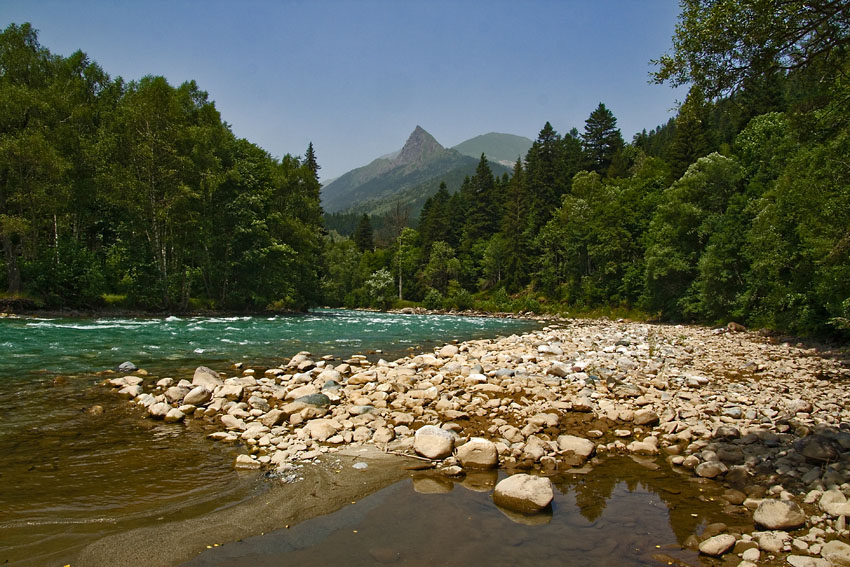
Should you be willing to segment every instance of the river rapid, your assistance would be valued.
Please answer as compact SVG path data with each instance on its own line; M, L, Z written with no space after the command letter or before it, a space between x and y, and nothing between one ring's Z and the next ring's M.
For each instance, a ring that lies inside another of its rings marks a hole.
M129 359L150 374L149 380L190 378L195 367L202 364L232 375L236 361L257 369L274 366L301 351L344 358L357 354L393 360L410 352L428 351L447 342L510 335L541 328L535 321L471 317L410 315L325 310L299 316L100 319L9 318L0 320L0 511L0 564L9 565L310 565L345 564L468 565L472 564L557 565L699 565L703 560L681 545L686 537L717 521L732 523L716 503L716 490L658 466L653 459L611 459L589 473L552 478L558 492L549 513L527 518L502 511L492 503L491 491L504 471L491 471L456 481L428 473L406 472L398 463L371 462L367 474L343 460L318 469L302 468L296 481L284 484L278 476L233 469L240 446L211 442L200 419L172 425L149 419L101 383L106 371Z
M0 565L64 565L74 551L103 536L145 526L204 515L249 499L267 488L259 474L234 471L233 462L238 449L210 442L200 428L141 419L141 412L129 409L125 401L97 384L105 378L100 372L130 360L156 377L191 378L193 369L202 364L217 370L229 370L236 361L259 367L275 365L301 351L345 357L360 353L392 360L412 349L430 349L434 344L520 332L538 326L532 321L471 317L427 316L327 310L302 315L266 317L114 318L0 318L0 489ZM105 408L102 414L92 415L89 410L97 404Z

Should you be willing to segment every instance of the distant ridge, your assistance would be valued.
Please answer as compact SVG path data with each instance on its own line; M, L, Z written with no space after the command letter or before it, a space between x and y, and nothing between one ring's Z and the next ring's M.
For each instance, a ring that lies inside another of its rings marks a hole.
M492 161L499 163L508 167L512 167L518 159L524 159L533 143L531 139L521 136L510 134L492 132L480 135L465 141L453 147L453 149L464 155L477 158L483 153Z
M328 213L343 212L363 212L371 214L382 214L398 204L411 208L411 214L416 214L429 196L436 192L443 181L452 189L456 189L467 175L473 175L481 156L467 156L454 149L444 148L434 137L421 127L417 125L399 152L394 152L384 157L376 159L367 165L350 171L328 183L322 189L321 196L323 209ZM500 175L509 169L495 163L491 165L495 174Z

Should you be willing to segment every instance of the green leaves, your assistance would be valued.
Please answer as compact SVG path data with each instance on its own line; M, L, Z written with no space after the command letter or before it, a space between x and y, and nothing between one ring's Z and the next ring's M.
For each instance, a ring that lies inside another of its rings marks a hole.
M850 44L850 3L832 0L791 0L780 2L768 2L760 0L682 0L682 9L673 39L673 51L652 62L658 69L650 75L656 83L669 82L675 86L691 83L703 89L708 97L713 99L740 89L747 80L779 70L792 71L815 66L834 67L841 64L843 52Z
M316 154L310 145L305 162L288 155L278 161L247 141L235 139L207 95L193 80L174 87L163 77L149 75L136 82L110 81L108 76L81 51L62 58L41 47L30 24L11 25L0 34L0 161L0 233L8 289L15 293L22 287L45 297L51 305L92 305L96 296L106 291L125 292L134 307L149 309L186 309L194 293L221 307L303 309L318 302L322 239Z
M614 161L616 156L623 150L624 142L620 131L616 126L617 121L612 112L601 102L596 109L592 111L585 123L584 132L581 136L584 153L591 170L601 174L606 174Z

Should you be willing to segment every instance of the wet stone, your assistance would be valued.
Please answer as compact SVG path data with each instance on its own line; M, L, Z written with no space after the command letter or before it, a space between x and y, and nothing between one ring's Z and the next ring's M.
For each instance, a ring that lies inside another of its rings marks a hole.
M698 476L705 478L714 479L726 473L728 469L726 465L721 462L715 461L710 461L701 463L695 467L695 471Z
M517 512L533 514L541 511L549 505L554 497L552 482L547 478L534 476L526 474L515 474L501 481L496 485L493 496L493 500L497 505Z

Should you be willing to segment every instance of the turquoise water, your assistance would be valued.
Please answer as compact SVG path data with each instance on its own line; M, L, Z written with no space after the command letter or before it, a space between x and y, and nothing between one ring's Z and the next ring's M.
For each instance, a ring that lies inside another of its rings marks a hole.
M331 354L341 356L380 350L387 359L398 358L410 349L428 348L454 339L463 340L520 332L536 327L531 321L472 317L408 315L338 310L319 310L306 315L262 317L198 317L66 319L28 318L0 320L0 389L4 379L39 373L64 374L91 372L113 367L128 359L149 370L158 372L192 367L198 364L212 365L242 361L260 365L272 365L304 349L318 355Z
M234 361L257 367L273 366L302 350L345 357L363 352L393 360L412 349L427 350L444 342L518 333L538 326L530 321L464 317L403 315L327 310L300 316L259 317L123 318L77 319L33 318L0 318L0 499L0 565L64 565L76 550L105 535L176 518L199 516L250 497L258 488L258 474L238 474L232 466L237 449L205 440L206 431L197 425L167 424L141 419L141 414L98 383L104 379L99 372L130 360L157 377L191 378L193 368L202 363L218 370L229 370ZM88 414L94 404L106 409L102 415Z

